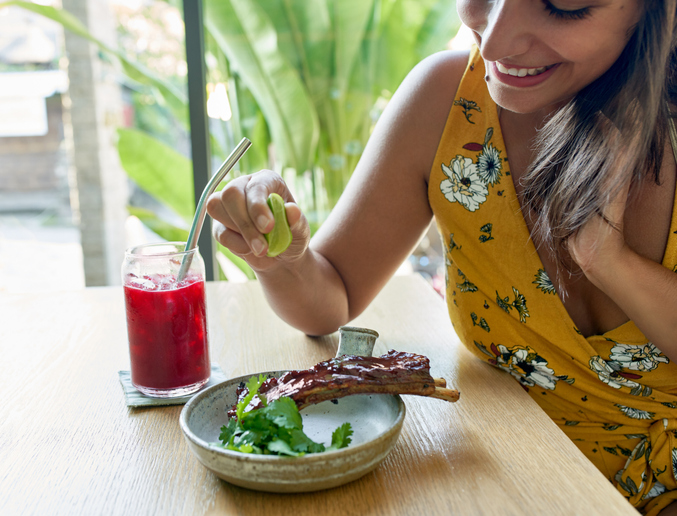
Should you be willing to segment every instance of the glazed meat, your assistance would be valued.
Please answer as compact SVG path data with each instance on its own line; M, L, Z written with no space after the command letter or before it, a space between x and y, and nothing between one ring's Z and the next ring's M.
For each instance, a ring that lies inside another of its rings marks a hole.
M259 389L259 394L264 394L268 402L286 396L291 397L300 409L310 405L355 394L404 394L428 396L452 402L459 400L459 391L446 389L446 381L442 379L434 379L430 374L429 358L421 355L391 350L380 357L372 357L345 355L322 362L307 370L289 371L279 378L269 378ZM261 407L261 400L256 396L249 405L248 410ZM238 391L238 401L243 399L247 394L245 385L241 385ZM235 417L235 406L227 413L231 417Z

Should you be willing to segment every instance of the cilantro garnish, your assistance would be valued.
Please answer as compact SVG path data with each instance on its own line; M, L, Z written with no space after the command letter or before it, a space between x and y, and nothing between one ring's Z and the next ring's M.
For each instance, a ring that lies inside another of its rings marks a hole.
M266 378L262 375L251 377L246 384L249 393L236 405L236 417L229 419L228 424L221 427L219 438L221 442L212 444L226 449L245 453L302 456L306 454L337 450L346 447L350 444L353 432L350 423L344 423L333 432L330 446L326 447L321 443L314 442L304 433L302 419L296 404L291 398L283 397L268 404L264 395L257 393ZM257 394L262 403L261 407L245 412L246 408Z

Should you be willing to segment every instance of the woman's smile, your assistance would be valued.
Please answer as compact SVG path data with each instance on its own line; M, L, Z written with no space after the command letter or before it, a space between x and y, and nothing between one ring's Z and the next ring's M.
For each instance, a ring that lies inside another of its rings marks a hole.
M536 68L510 67L509 65L503 66L500 62L496 62L496 66L499 72L503 74L507 74L512 76L523 77L527 75L533 76L541 74L554 65L538 67Z
M490 64L488 68L490 74L497 78L501 82L509 86L520 87L531 87L542 83L552 76L559 65L559 63L551 65L531 68L504 65L497 61Z
M544 0L457 0L457 6L461 19L473 32L483 58L487 66L489 91L495 102L505 109L518 113L550 113L598 78L612 66L625 47L639 18L640 0L590 0L590 6L583 0L558 0L556 8Z

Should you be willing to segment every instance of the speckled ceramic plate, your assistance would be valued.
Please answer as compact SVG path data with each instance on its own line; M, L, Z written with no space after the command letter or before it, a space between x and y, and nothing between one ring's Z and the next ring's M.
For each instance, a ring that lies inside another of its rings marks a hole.
M227 423L227 411L237 402L236 389L241 382L246 382L250 375L229 380L209 388L192 398L185 406L180 415L180 426L191 450L202 464L225 481L243 487L256 490L282 493L315 491L335 487L357 479L374 469L389 453L399 437L405 414L405 406L399 396L383 395L357 395L338 399L338 403L324 402L301 410L305 433L313 440L329 445L333 430L345 422L350 422L354 432L349 447L335 451L305 455L301 457L266 456L240 453L209 445L218 441L221 426ZM286 371L261 373L278 377Z

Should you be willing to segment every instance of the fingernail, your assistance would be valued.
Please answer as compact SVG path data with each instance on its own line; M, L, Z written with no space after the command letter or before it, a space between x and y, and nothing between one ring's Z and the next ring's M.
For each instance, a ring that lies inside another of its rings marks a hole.
M257 256L262 254L262 253L264 249L264 244L258 239L256 239L252 241L251 246L254 252Z
M269 219L268 217L264 215L260 215L257 219L257 223L259 230L263 231L267 226Z

